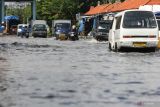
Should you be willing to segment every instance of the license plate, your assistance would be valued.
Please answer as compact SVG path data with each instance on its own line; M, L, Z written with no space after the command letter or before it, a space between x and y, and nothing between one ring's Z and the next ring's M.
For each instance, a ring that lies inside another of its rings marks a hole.
M133 46L136 47L146 47L146 42L133 42Z
M65 36L65 34L59 34L59 36Z
M73 35L75 34L71 34L71 37L75 36Z

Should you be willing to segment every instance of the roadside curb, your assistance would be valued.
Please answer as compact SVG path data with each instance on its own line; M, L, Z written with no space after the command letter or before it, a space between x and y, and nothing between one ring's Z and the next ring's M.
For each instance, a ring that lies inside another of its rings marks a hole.
M3 33L0 33L0 36L3 36Z
M10 34L8 33L0 33L0 37L6 36Z

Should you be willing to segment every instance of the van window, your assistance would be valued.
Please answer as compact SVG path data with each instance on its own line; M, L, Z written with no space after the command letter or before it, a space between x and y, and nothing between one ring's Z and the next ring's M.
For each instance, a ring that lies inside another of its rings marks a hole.
M112 21L108 20L104 20L106 21L100 21L98 26L98 30L101 32L109 32L110 29L112 24Z
M146 11L128 11L130 12L126 12L124 16L123 25L124 28L155 28L157 27L156 22L156 20L152 12Z
M157 20L158 26L160 31L160 20Z
M33 26L33 30L36 31L46 31L47 30L46 25L42 24L36 24Z
M120 29L121 21L122 16L118 17L116 19L116 29Z

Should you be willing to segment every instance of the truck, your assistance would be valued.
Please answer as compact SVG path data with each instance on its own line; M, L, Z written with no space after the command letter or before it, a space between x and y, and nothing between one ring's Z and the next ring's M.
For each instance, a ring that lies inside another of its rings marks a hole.
M52 23L52 34L55 38L56 37L57 40L60 39L60 38L65 40L68 39L69 36L71 31L71 20L53 20Z
M36 24L43 24L47 25L47 22L44 20L32 20L31 22L31 26L34 26Z
M109 31L112 25L112 20L98 20L98 22L97 22L95 27L92 32L94 38L99 41L108 41L108 39Z
M4 20L5 26L5 28L4 33L11 34L16 34L17 32L16 33L17 29L17 26L20 22L20 20L18 16L15 16L11 15L9 16L5 16Z
M47 22L44 20L32 20L31 23L31 35L34 37L41 37L46 38L47 36Z

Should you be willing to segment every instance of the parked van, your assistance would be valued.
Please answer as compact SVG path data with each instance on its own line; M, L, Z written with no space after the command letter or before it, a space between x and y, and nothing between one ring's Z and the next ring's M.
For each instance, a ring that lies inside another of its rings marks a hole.
M95 27L92 31L92 34L95 39L99 41L108 41L109 30L110 30L112 24L112 20L101 20L97 22Z
M158 27L157 22L155 16L152 11L134 10L127 10L117 14L114 19L112 28L109 33L109 49L116 51L117 51L123 48L149 48L156 49L158 44Z

